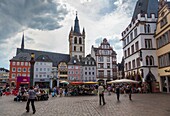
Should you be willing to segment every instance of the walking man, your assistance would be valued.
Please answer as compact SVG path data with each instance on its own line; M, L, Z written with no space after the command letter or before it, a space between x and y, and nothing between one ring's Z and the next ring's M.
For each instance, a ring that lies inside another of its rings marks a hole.
M129 100L133 100L131 99L132 89L131 85L130 84L128 88L129 90L128 89L129 93Z
M104 87L99 83L98 91L99 97L99 105L101 105L101 98L103 102L103 105L107 104L105 103L104 94Z
M32 111L33 109L33 113L34 115L36 111L35 108L34 103L36 95L36 94L32 86L31 86L29 91L28 92L28 98L26 108L26 112L29 112L29 108L30 110L29 105L31 101Z
M120 93L120 89L118 85L116 88L116 91L117 99L119 102Z

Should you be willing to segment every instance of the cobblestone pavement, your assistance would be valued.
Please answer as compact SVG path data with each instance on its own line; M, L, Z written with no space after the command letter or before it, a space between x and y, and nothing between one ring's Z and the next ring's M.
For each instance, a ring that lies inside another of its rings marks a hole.
M106 93L105 95L106 105L101 105L100 107L98 100L98 96L90 96L68 97L56 97L52 98L50 95L50 99L47 101L41 101L35 102L36 109L37 111L34 115L35 116L170 116L170 94L133 94L131 102L128 98L128 96L122 95L121 94L120 101L121 102L117 102L115 93L110 96L109 97ZM25 111L26 102L14 102L13 100L14 96L2 96L4 97L0 97L0 116L31 116L32 114L32 108L29 113L26 113Z

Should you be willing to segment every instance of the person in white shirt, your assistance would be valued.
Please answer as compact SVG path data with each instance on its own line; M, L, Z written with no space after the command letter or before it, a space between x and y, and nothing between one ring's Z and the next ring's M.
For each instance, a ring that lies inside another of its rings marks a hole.
M98 91L99 97L99 105L101 105L101 98L103 102L103 105L107 104L105 103L104 94L104 87L99 83Z

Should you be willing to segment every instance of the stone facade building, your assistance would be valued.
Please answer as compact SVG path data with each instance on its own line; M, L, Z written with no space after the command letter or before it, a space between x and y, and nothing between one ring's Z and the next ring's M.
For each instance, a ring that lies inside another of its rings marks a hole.
M7 85L9 85L9 70L8 70L4 68L0 68L0 88L2 88L6 86Z

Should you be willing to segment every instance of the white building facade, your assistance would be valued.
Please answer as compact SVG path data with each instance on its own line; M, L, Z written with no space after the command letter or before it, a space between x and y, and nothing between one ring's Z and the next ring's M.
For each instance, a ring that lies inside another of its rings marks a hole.
M156 27L157 17L157 13L158 1L156 0L150 0L146 1L138 0L132 19L131 23L128 26L122 33L123 48L124 56L124 64L125 78L128 78L136 80L142 82L147 82L148 85L149 83L150 91L154 91L155 82L157 82L158 74L157 70L158 66L158 63L156 55L156 43L154 38L154 34ZM150 10L141 10L145 8Z
M50 81L51 79L52 74L52 70L53 66L52 65L52 61L47 57L49 56L43 55L39 56L35 61L36 61L34 65L34 85L37 85L38 83L39 87L43 88L52 87L51 85L52 81Z

